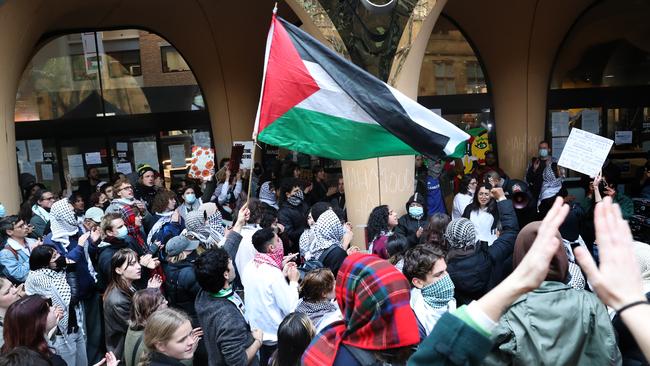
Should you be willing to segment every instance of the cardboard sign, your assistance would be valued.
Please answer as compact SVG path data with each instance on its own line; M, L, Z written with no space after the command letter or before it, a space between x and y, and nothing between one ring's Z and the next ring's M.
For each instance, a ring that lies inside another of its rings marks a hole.
M591 177L595 177L599 173L606 158L612 146L613 141L604 137L587 132L577 128L573 128L567 140L559 160L558 165L587 175Z

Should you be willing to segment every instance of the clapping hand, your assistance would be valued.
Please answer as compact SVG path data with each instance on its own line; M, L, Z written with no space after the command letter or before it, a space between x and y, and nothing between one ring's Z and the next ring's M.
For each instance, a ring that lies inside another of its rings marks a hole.
M162 284L162 279L159 274L158 276L157 274L151 277L148 282L148 288L160 288Z

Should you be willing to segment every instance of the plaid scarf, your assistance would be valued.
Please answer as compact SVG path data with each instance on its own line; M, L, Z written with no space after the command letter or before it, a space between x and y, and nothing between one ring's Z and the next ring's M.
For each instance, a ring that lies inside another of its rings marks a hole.
M303 366L332 366L341 343L369 351L390 349L418 344L420 340L415 316L410 306L410 287L405 277L388 262L372 255L356 253L347 257L339 270L336 283L336 297L344 319L340 322L336 322L326 328L312 342L302 357Z
M187 212L185 224L187 229L187 233L191 235L202 242L207 249L218 244L223 238L225 234L221 213L217 210L209 216L207 217L207 221L205 221L204 213L200 209L197 211Z

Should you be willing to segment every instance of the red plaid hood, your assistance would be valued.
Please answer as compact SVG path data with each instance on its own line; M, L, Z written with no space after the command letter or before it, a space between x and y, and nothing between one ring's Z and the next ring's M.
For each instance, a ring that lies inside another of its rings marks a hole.
M302 358L303 364L309 366L332 366L341 343L367 350L383 350L414 345L420 342L416 319L409 303L410 297L410 287L405 277L390 263L374 255L357 253L347 257L339 270L336 283L336 295L339 306L344 316L344 320L333 324L312 341Z

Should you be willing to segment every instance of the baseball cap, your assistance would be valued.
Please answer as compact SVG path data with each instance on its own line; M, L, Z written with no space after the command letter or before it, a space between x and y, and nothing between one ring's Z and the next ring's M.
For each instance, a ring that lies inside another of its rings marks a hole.
M103 210L97 207L92 207L86 211L84 217L86 219L90 219L95 222L95 223L100 224L104 214Z
M178 255L184 251L189 250L195 250L199 244L199 240L189 240L186 236L180 235L172 238L167 242L165 248L168 256L174 257Z

